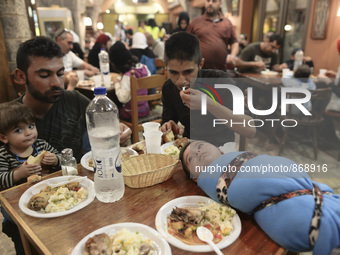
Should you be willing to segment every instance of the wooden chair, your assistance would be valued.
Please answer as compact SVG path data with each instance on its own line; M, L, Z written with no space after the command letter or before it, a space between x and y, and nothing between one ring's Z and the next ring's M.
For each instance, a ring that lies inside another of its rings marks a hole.
M155 65L157 70L157 74L167 75L166 74L166 69L164 60L156 58L155 61Z
M138 117L138 101L149 101L160 100L162 96L162 91L157 89L162 87L166 80L165 76L158 74L140 78L136 78L132 70L130 79L131 91L131 120L127 120L121 119L121 121L130 127L132 131L132 142L135 143L139 141L139 131L143 130L142 124L146 122L154 121L155 122L161 123L161 113L158 113L150 109L150 113L145 117L141 117L143 118ZM149 89L156 89L157 92L152 94L138 96L136 91L140 89L147 89L149 92Z
M297 126L308 128L312 131L312 138L313 146L314 158L317 159L318 144L318 127L323 123L324 119L325 110L330 98L332 92L330 88L320 88L322 89L310 90L311 94L311 101L312 105L311 116L306 116L300 111L300 115L293 115L288 107L287 116L281 116L281 120L293 119L298 123ZM276 136L275 138L279 143L279 154L281 154L286 143L288 136L289 132L294 127L287 127L282 130L283 132L281 137ZM300 93L287 93L287 98L300 98L305 96Z
M330 110L326 110L328 111L325 111L325 115L326 115L332 118L332 120L333 120L338 123L340 123L340 112ZM339 149L337 159L339 162L340 160L340 147Z

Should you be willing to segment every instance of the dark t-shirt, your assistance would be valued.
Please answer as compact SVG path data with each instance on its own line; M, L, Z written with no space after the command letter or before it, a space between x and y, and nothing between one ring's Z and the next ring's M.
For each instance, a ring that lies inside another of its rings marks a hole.
M277 64L277 58L276 54L271 54L273 55L266 54L262 51L260 46L261 42L255 42L257 43L252 43L248 45L244 48L239 56L239 58L246 62L255 61L259 62L262 61L266 64L266 69L271 69L273 65ZM258 68L254 67L249 67L251 68L245 68L241 70L244 72L257 72L261 71Z
M83 147L83 137L87 130L86 126L85 111L90 100L77 91L64 91L59 101L53 104L53 106L43 119L36 119L36 124L39 138L45 140L60 152L66 148L72 148L74 156L79 163L84 152ZM22 103L22 96L15 100Z
M227 142L233 142L235 139L234 132L225 125L217 125L216 127L212 127L212 123L215 118L213 115L208 112L206 116L201 116L201 110L191 110L186 106L183 103L180 97L178 89L170 79L168 79L163 86L162 91L163 110L162 117L162 124L171 120L173 120L176 124L179 120L184 127L185 127L183 136L193 139L198 139L207 141L217 146L221 146ZM198 72L198 78L225 78L224 83L227 84L235 84L235 81L231 79L227 73L219 70L203 69ZM232 96L228 89L216 89L216 90L221 98L223 105L232 110Z

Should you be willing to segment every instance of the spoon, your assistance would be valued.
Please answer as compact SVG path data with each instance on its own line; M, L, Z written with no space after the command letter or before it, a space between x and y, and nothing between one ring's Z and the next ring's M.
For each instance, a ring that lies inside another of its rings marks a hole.
M223 255L223 254L212 240L213 240L213 235L211 231L205 227L198 227L196 231L197 235L199 238L201 240L208 243L218 255Z

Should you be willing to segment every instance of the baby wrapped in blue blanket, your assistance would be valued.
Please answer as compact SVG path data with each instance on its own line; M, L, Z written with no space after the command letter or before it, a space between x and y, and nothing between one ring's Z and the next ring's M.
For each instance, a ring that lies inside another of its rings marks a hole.
M224 203L245 213L252 214L259 225L273 240L283 247L295 252L312 251L314 255L323 254L330 254L333 249L340 246L340 196L335 194L331 188L324 184L313 182L305 171L294 162L286 158L276 156L258 155L248 152L234 152L223 155L216 147L208 143L200 141L195 141L183 149L180 156L187 175L194 179L206 194L216 201Z

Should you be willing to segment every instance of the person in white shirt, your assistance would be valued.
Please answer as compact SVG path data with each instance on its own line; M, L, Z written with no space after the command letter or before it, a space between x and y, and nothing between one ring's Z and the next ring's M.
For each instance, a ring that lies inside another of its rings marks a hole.
M55 39L57 43L61 48L63 55L63 61L65 69L65 74L69 81L72 87L76 85L77 81L78 81L76 75L72 72L74 68L80 70L84 70L84 74L89 77L99 73L100 71L99 69L87 63L83 60L78 57L71 51L73 47L73 36L69 30L65 29L59 29L56 33Z
M164 60L164 43L159 39L154 39L151 33L146 32L145 35L147 39L147 43L150 49L152 50L156 57L157 58Z

